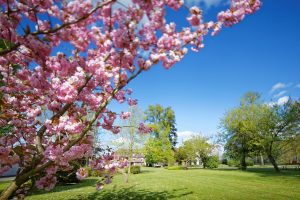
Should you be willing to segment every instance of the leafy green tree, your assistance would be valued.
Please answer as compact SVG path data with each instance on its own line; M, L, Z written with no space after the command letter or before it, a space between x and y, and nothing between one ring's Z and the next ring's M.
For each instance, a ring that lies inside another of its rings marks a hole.
M244 96L241 100L240 106L229 111L222 120L221 125L224 131L220 135L221 141L225 141L225 145L224 147L227 155L231 158L236 159L240 159L240 163L241 169L245 170L247 168L246 159L251 153L259 149L260 145L260 141L257 135L258 129L258 125L260 121L261 113L260 115L261 105L259 101L260 96L258 93L248 92Z
M165 137L165 133L167 136L170 142L173 149L174 149L177 143L177 132L176 125L175 114L171 107L164 108L160 105L158 104L156 105L150 105L148 109L146 111L146 121L148 121L151 125L151 127L153 131L153 133L156 138Z
M283 152L279 157L280 162L287 164L299 164L300 162L300 135L299 133L296 137L291 140L286 140L288 141L283 142L282 146Z
M263 116L259 125L259 129L258 134L260 138L260 142L263 149L268 158L274 167L275 170L279 172L280 171L276 160L280 155L284 154L285 150L293 146L297 149L294 142L298 139L300 132L300 102L291 100L285 104L281 106L279 105L275 105L271 107L265 105L263 109Z
M205 162L203 162L203 166L204 165L206 166L203 168L215 169L213 168L218 168L219 163L219 159L218 156L209 156L207 157Z
M287 148L286 145L291 147L300 132L300 102L291 100L283 105L269 105L259 101L260 94L249 92L242 98L240 106L229 111L222 120L222 126L224 130L220 135L222 140L226 142L225 147L226 154L231 158L235 159L239 158L241 161L240 165L243 170L247 168L246 159L248 156L260 154L265 154L274 167L275 171L280 171L276 160L283 154Z
M181 164L186 161L188 157L187 158L187 154L184 147L182 146L181 146L175 150L175 155L174 155L176 162L179 162L177 163Z
M209 155L212 151L213 145L209 144L208 140L209 139L199 135L193 135L191 139L187 140L184 142L181 150L182 156L186 158L185 163L186 161L186 165L191 162L196 160L197 159L202 161L204 169L206 166L206 162Z
M166 165L168 164L169 166L173 165L175 161L174 157L174 153L172 147L172 146L166 133L162 133L159 138L155 137L150 137L146 143L145 142L144 151L145 158L148 166L152 166L156 163L162 163ZM168 129L166 129L166 132L168 132Z

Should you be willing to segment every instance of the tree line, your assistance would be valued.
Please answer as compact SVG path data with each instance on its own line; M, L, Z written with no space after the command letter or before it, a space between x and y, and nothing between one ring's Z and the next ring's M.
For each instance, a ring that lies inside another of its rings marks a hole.
M267 157L270 162L278 173L279 172L278 159L286 160L286 157L293 155L299 157L300 153L299 132L300 134L300 101L289 99L290 100L282 105L266 103L261 100L261 94L253 92L247 92L241 99L239 106L228 111L222 119L221 122L221 132L219 136L220 141L224 144L225 156L230 159L240 160L240 168L244 170L247 168L246 159L255 155L260 155L263 157Z

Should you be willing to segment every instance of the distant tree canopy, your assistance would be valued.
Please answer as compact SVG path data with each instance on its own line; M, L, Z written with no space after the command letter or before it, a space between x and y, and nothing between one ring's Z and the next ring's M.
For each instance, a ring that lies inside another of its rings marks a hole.
M195 135L189 139L184 142L182 146L178 148L176 152L175 157L178 162L184 161L187 164L194 161L198 159L202 161L203 165L204 169L205 168L209 157L212 152L213 146L208 142L208 138L199 135Z
M151 124L152 132L154 134L155 138L161 138L168 137L169 140L173 149L174 149L177 143L177 132L176 125L175 114L171 107L164 108L160 105L158 104L156 105L150 105L148 109L147 109L145 113L146 115L146 121Z
M144 147L144 153L147 165L150 166L152 166L157 163L161 163L165 165L170 165L174 164L174 153L172 149L169 141L162 138L159 138L151 137L146 143Z
M246 169L246 158L258 152L260 152L267 156L276 171L279 171L278 165L276 159L285 152L283 147L287 144L291 144L299 136L300 112L300 107L298 101L289 100L286 104L282 105L275 104L271 105L261 102L259 93L248 92L241 100L240 106L233 109L226 113L221 122L221 126L223 130L220 136L221 141L225 142L225 151L228 156L235 159L240 159L240 165L242 169Z

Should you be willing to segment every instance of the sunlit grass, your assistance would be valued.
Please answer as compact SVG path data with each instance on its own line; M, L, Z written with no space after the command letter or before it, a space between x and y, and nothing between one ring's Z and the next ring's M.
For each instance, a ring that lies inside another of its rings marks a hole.
M125 184L122 175L118 175L114 178L113 183L105 187L103 191L96 192L95 187L96 178L90 178L78 184L73 185L57 186L52 192L46 193L42 191L34 191L26 199L30 200L51 199L106 199L116 199L120 200L135 199L146 199L150 200L155 199L185 199L189 200L196 199L248 199L300 199L300 171L291 170L280 173L275 173L271 168L252 168L245 172L234 169L228 169L206 170L202 169L184 170L172 170L148 168L143 168L143 173L136 175L131 175L129 179L129 183ZM3 189L3 185L7 183L0 183L0 190Z

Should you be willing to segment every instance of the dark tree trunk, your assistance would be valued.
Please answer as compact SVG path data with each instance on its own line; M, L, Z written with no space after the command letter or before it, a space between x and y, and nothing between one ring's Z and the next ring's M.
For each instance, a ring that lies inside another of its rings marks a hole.
M247 169L246 158L246 152L244 151L242 152L241 163L241 168L242 170L246 170Z
M242 151L241 154L242 152L240 165L241 170L245 170L247 169L246 158L247 154L247 150L246 146L247 148L246 141L244 133L242 138L241 145L242 145L241 148Z
M276 172L280 172L280 170L274 157L270 154L269 153L268 158L269 160L272 164Z

